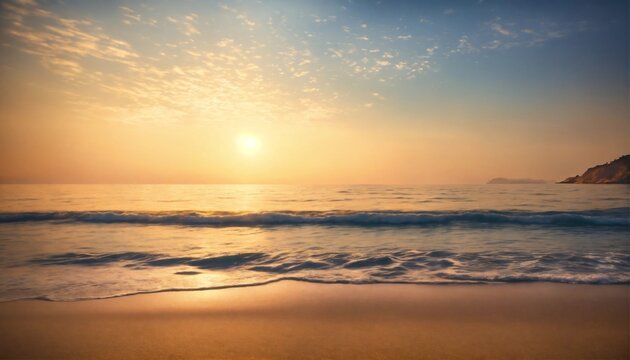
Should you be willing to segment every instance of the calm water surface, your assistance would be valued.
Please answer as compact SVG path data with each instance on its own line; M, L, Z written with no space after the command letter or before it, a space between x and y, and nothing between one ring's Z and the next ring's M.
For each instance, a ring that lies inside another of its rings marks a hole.
M630 186L622 185L546 185L407 186L293 186L267 185L0 185L0 300L31 298L66 300L107 297L173 289L202 289L262 283L286 279L321 282L362 283L396 282L405 283L480 283L534 281L605 284L630 282Z

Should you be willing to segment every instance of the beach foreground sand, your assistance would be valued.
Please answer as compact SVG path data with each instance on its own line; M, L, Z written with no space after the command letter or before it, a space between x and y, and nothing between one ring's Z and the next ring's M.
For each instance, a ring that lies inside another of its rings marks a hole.
M263 286L206 291L178 292L131 296L113 299L72 302L21 301L0 304L0 357L5 358L79 358L84 359L141 358L151 359L174 358L261 359L321 359L473 359L477 358L580 359L629 359L629 287L545 284L467 285L440 286L408 285L328 285L287 281Z

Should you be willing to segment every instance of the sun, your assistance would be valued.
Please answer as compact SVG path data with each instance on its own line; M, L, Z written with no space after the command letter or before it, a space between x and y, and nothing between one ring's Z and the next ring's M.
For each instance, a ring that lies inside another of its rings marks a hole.
M243 154L248 155L253 155L258 151L259 147L259 141L255 136L251 135L240 135L237 139L237 143L240 150Z

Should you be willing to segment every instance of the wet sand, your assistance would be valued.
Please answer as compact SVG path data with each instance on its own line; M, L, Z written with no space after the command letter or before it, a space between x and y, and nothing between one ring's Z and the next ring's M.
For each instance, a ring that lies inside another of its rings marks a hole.
M630 286L605 286L546 284L466 285L339 285L313 284L287 281L264 286L193 292L175 292L132 296L113 299L70 302L20 301L0 303L0 357L10 359L185 359L200 358L223 359L586 359L630 359Z

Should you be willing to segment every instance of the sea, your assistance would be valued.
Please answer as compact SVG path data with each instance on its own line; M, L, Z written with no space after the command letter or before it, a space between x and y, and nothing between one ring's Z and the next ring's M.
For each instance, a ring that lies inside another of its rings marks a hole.
M37 299L56 301L107 298L145 293L253 286L286 280L320 283L362 284L392 283L449 285L536 282L588 284L630 284L630 185L579 185L569 184L487 185L401 186L375 185L331 186L263 185L0 185L0 300Z

